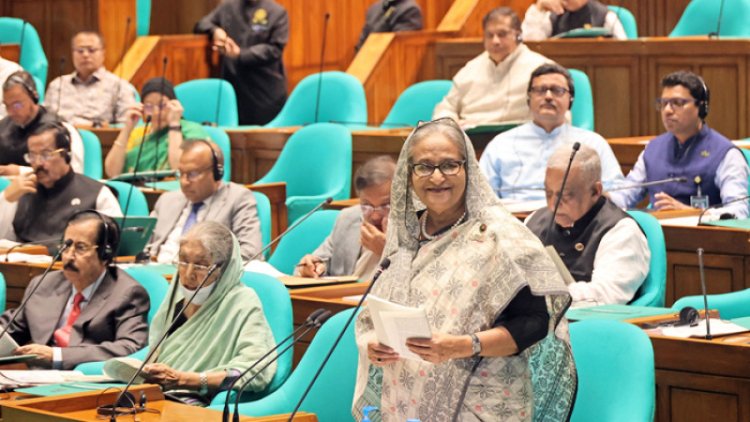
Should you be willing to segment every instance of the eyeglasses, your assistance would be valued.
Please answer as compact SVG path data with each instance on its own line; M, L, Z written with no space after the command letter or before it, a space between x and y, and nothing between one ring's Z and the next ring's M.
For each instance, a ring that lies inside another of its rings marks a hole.
M698 104L698 100L683 98L657 98L655 101L655 106L658 112L664 109L668 104L674 110L680 109L684 108L687 104L692 103Z
M178 179L180 179L184 176L188 181L193 182L200 179L206 171L212 168L211 166L204 168L193 170L186 172L182 172L178 170L177 175Z
M77 54L81 54L81 55L85 53L93 54L101 50L100 48L92 47L81 47L79 48L75 48L74 47L73 52Z
M500 38L506 38L512 36L516 36L517 32L516 30L501 30L494 32L490 32L486 31L484 32L484 36L489 39L494 38L492 37L496 36Z
M150 112L158 109L159 110L166 108L166 104L151 104L143 103L143 108L145 112Z
M14 102L9 104L5 103L4 104L7 110L20 110L23 108L24 104L22 101L16 101Z
M98 248L98 245L90 245L86 243L82 242L78 242L71 245L71 247L67 248L64 252L72 252L78 255L83 255L93 250Z
M360 204L360 207L364 215L369 215L377 211L381 213L382 214L388 214L390 210L390 204L386 204L376 207L373 206L368 204Z
M566 88L558 86L539 86L537 87L533 87L529 88L529 93L539 96L545 96L550 91L553 97L560 98L570 91Z
M437 165L426 163L422 163L410 164L410 168L415 175L419 177L429 177L434 173L435 169L439 169L444 176L452 176L458 174L465 163L465 160L456 161L454 160L446 160Z
M23 157L26 162L30 164L36 162L46 162L50 160L65 150L64 148L60 148L53 151L46 151L39 154L35 153L24 153Z
M177 265L180 271L187 271L192 265L193 271L201 273L206 273L210 270L211 266L209 266L198 264L181 261L172 262Z

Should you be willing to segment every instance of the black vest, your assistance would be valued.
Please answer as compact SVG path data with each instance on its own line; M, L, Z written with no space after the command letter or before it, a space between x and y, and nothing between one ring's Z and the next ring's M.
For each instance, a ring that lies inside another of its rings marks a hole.
M608 7L595 0L590 0L585 6L574 12L567 11L561 15L551 14L550 18L552 25L552 36L575 29L582 28L589 24L592 27L603 27L605 22L606 15L608 12Z
M104 185L86 176L74 173L71 168L68 174L62 177L52 188L48 189L41 185L37 185L37 193L23 195L18 202L18 207L13 222L14 231L18 239L23 242L46 240L52 238L62 239L67 222L72 215L80 210L95 209L97 198ZM43 242L47 246L57 245L59 241Z
M623 218L630 218L628 214L623 211L604 197L600 197L593 207L570 228L563 228L556 224L547 239L547 232L549 231L552 213L548 208L537 210L526 224L531 231L537 235L547 245L553 245L573 277L577 281L590 281L593 270L595 256L602 237Z
M28 152L27 141L28 137L43 123L49 123L58 121L56 114L48 112L43 106L40 106L39 113L24 127L18 126L7 116L0 121L0 165L14 164L24 166L28 165L22 156Z

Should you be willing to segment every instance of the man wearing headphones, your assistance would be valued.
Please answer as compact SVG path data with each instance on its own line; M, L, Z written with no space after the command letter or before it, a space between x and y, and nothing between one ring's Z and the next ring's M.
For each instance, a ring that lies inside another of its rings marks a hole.
M544 64L533 71L528 82L526 98L532 113L533 120L499 135L488 144L480 158L480 167L499 197L525 201L544 199L544 181L547 162L553 151L562 145L580 142L593 148L601 158L602 178L605 184L621 180L623 176L619 165L611 148L604 138L595 132L575 127L566 122L566 114L574 102L575 90L570 73L562 66L555 64Z
M99 182L73 171L70 164L70 140L67 130L58 123L45 122L37 126L28 141L28 152L23 156L34 172L17 176L0 195L0 238L43 244L49 246L54 246L65 228L65 224L69 217L82 210L94 209L108 215L118 217L122 215L118 202L108 187Z
M261 250L261 233L255 198L251 191L239 184L231 182L227 183L222 180L224 172L224 159L221 149L211 142L200 139L187 139L181 146L182 152L178 168L180 184L180 190L162 194L150 215L158 219L149 245L147 249L152 256L156 256L159 262L170 263L176 258L179 250L179 240L196 222L213 221L223 224L233 232L239 241L242 258L245 262Z
M467 128L482 124L517 123L529 120L529 108L526 102L526 86L529 76L534 69L550 60L526 47L521 41L521 24L517 15L509 7L502 7L491 10L483 19L484 39L485 52L468 62L453 78L453 87L435 109L432 118L451 117L463 127Z
M43 106L39 105L39 96L32 75L23 70L12 73L2 84L3 97L2 99L8 115L0 121L0 175L17 175L21 173L27 173L31 171L23 157L28 152L27 145L27 139L39 126L45 123L57 122L58 118L55 114L47 111ZM71 164L74 170L79 173L83 171L83 147L79 132L65 122L64 126L71 140L72 150Z
M134 353L146 345L148 330L146 318L150 307L148 294L141 285L124 272L113 265L113 259L119 243L120 229L113 220L93 210L84 210L73 215L66 225L62 241L71 244L62 253L63 270L50 272L42 284L35 291L10 327L8 332L20 346L13 352L17 355L36 355L33 364L49 368L69 370L84 362L105 360ZM32 279L24 295L24 301L41 281L41 276ZM7 310L0 318L0 325L5 326L17 310Z
M369 7L366 13L366 20L361 33L359 41L355 47L355 51L359 50L366 40L370 33L394 32L405 31L414 31L423 29L423 18L421 9L415 0L378 0Z
M628 39L617 12L609 10L607 6L596 0L538 0L530 5L526 12L522 27L524 39L528 41L540 41L578 28L603 28L609 31L613 38L622 40Z
M656 107L660 111L663 124L668 131L650 141L627 177L628 185L661 180L674 177L685 177L687 182L673 182L609 193L615 203L624 208L635 207L647 194L651 207L661 210L684 209L693 207L702 208L724 204L748 195L748 165L741 151L724 136L709 127L705 121L709 111L710 92L701 77L689 71L677 71L666 76L662 81L662 94L656 101ZM748 201L739 201L722 207L710 209L706 214L711 218L748 218Z

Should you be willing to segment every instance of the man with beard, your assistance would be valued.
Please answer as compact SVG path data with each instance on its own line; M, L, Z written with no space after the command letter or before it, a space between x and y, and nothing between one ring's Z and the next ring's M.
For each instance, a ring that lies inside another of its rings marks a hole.
M337 218L331 234L313 253L303 257L297 267L298 276L310 277L349 275L354 275L362 279L370 279L380 260L385 242L385 235L390 207L390 198L391 184L395 170L395 161L389 156L379 156L368 161L356 171L354 183L360 200L360 205L344 209Z
M30 294L42 281L40 276L32 279L25 293L24 301L28 298L27 304L7 331L20 346L13 353L17 355L37 355L31 363L42 367L69 370L84 362L105 360L113 357L126 356L146 346L148 329L146 318L149 308L149 298L143 287L124 272L113 265L113 258L119 242L120 230L116 223L110 218L92 210L85 210L72 216L65 229L63 241L68 246L62 254L63 270L51 272L30 298ZM0 316L0 325L7 325L16 309L11 309Z
M71 159L70 142L67 130L58 123L41 123L28 139L28 152L24 154L24 158L34 171L15 177L4 191L0 192L0 238L15 240L22 242L36 242L49 246L54 246L62 234L67 220L80 210L93 209L113 217L122 216L118 201L108 187L99 182L73 171L70 164Z
M544 200L544 181L547 162L553 151L562 145L578 142L593 148L601 159L602 180L605 185L622 179L622 172L611 148L604 138L594 132L575 127L565 122L565 114L572 107L575 91L571 76L565 68L556 64L546 64L534 69L528 84L527 99L534 120L499 135L488 144L481 157L480 167L499 197L520 200Z

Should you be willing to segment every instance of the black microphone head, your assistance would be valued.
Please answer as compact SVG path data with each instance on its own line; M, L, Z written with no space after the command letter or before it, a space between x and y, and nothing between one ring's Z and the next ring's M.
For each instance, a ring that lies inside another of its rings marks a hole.
M581 143L579 142L575 142L572 147L573 151L578 151L580 149Z
M380 264L380 268L384 271L385 270L389 267L391 263L390 259L386 257L386 258L383 259Z
M331 311L327 310L323 310L325 311L315 319L315 324L316 326L320 326L324 323L333 315Z
M317 318L324 312L327 310L323 308L319 308L311 313L306 319L306 323L314 323Z
M152 117L152 115L148 115L145 120L145 124L147 124L151 123Z
M64 241L63 244L64 247L67 248L73 245L73 241L72 239L68 239Z
M328 12L326 12L324 17L326 21L327 20L329 19L331 14Z
M331 197L327 197L329 198L326 198L324 202L325 202L325 205L329 205L333 200L333 198Z
M164 56L162 61L163 63L163 65L165 68L168 62L168 57L166 56Z

